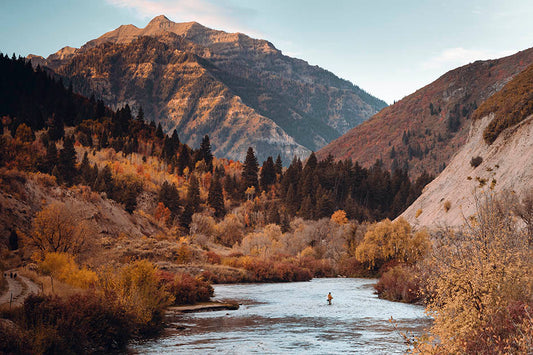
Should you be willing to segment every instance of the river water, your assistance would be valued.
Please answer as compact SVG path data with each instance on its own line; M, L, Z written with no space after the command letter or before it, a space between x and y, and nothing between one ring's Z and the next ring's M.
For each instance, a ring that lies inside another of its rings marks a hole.
M381 300L374 293L373 285L377 280L341 278L323 278L306 282L288 283L215 285L215 300L237 300L241 305L240 310L182 314L172 326L181 328L162 337L133 347L135 352L146 354L181 353L214 354L247 354L251 353L272 354L284 353L329 354L349 353L362 354L400 354L408 350L399 332L418 335L430 326L430 321L424 314L423 307ZM334 298L331 305L327 305L326 298L329 291ZM397 331L389 321L392 316L397 323Z

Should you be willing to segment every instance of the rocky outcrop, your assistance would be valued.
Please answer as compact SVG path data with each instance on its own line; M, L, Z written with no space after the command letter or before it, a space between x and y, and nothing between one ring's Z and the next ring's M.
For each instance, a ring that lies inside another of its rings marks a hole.
M472 114L479 105L497 92L516 75L533 62L533 49L528 49L507 57L495 60L479 61L450 71L435 81L398 102L384 109L369 120L358 126L317 152L317 157L321 160L330 154L337 159L350 158L365 166L373 164L377 159L381 159L386 168L408 168L411 176L416 176L425 170L436 175L447 166L453 156L464 144L468 135Z
M77 49L63 49L47 58L46 64L56 72L74 83L74 89L89 97L93 92L114 108L128 104L135 110L142 106L146 118L160 122L167 132L177 129L180 139L191 146L197 146L204 135L209 134L215 155L240 160L244 158L248 146L254 147L260 160L280 153L286 163L295 155L305 157L313 150L317 150L368 118L387 105L349 82L341 79L329 72L300 60L285 56L268 41L251 38L241 33L228 33L207 28L195 22L175 23L162 16L157 16L143 29L128 24L109 32Z
M454 157L446 168L435 180L425 187L422 195L401 215L411 223L418 226L437 227L449 226L453 227L462 225L470 219L476 212L476 199L482 200L485 193L513 195L521 197L533 189L533 116L530 116L519 124L504 131L490 146L483 141L483 131L494 117L494 113L479 120L473 122L467 142ZM472 158L481 157L482 162L476 167L471 164Z

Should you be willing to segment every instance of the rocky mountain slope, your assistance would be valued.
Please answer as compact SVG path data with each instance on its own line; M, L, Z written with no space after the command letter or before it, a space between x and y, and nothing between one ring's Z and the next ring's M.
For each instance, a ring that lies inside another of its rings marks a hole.
M436 175L448 164L451 158L465 143L468 135L472 114L477 107L499 90L517 74L524 70L529 64L533 63L533 48L500 59L475 62L448 72L435 81L398 102L384 109L369 120L357 126L316 153L320 160L331 154L337 159L351 158L365 166L373 164L377 159L381 159L387 168L408 167L411 175L416 176L425 170Z
M386 106L384 102L371 96L359 88L327 71L301 60L285 56L270 43L264 40L253 39L241 33L228 33L207 28L195 22L175 23L162 16L157 16L144 29L127 24L109 32L77 49L66 47L44 59L33 56L32 61L49 67L59 75L72 81L76 90L88 96L94 93L104 99L105 103L115 108L128 104L135 110L142 106L146 117L161 123L166 132L177 129L181 139L189 145L197 146L204 135L209 133L215 155L242 160L249 145L262 152L260 159L280 153L286 162L296 155L304 157L312 150L317 150L368 118Z
M476 211L476 198L482 199L484 194L498 194L507 198L514 196L521 200L528 194L533 192L533 65L521 73L477 110L474 116L485 115L473 121L467 141L450 162L446 168L435 180L425 187L423 194L402 214L409 222L421 226L458 226L464 224ZM492 142L486 138L488 133L492 132L494 124L510 117L513 116L517 119L500 132ZM512 113L519 113L518 117Z

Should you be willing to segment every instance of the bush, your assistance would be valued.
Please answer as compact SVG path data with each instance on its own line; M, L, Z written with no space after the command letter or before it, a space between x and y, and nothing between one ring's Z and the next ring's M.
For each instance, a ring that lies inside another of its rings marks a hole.
M428 234L424 230L415 232L414 233L409 223L404 218L400 218L393 222L387 219L375 224L368 229L363 240L356 249L355 255L358 261L367 265L372 271L378 271L386 262L393 261L412 264L424 257L430 247Z
M117 307L117 303L96 293L89 293L82 295L77 295L62 299L57 297L31 295L25 302L16 319L21 327L25 329L26 337L26 342L31 349L31 353L43 354L50 353L83 353L108 352L125 349L128 342L134 335L134 323L124 308Z
M407 267L403 265L397 265L384 273L379 280L375 287L379 297L393 301L399 301L409 303L414 303L420 301L422 297L420 290L420 281L417 276L417 270L412 267Z
M174 296L174 305L192 304L209 301L214 294L214 289L208 282L202 279L194 277L186 273L181 273L174 275L166 272L164 273L160 273L159 275L167 291Z
M435 246L426 263L427 277L427 292L432 296L428 298L427 312L435 318L431 331L441 341L437 344L428 344L434 348L432 353L528 353L531 349L531 342L533 338L533 326L531 310L533 306L533 277L531 271L533 267L532 249L528 242L527 233L507 207L487 194L484 201L477 200L477 215L461 230L447 230L434 237Z
M471 157L470 165L475 168L479 166L483 161L483 158L481 156Z
M166 307L174 302L174 297L163 287L161 287L161 280L158 276L158 270L152 263L146 260L140 260L124 266L118 272L108 271L99 276L101 287L104 291L106 296L117 300L118 304L128 310L128 313L132 315L139 333L143 335L149 335L162 329L162 322L164 310Z
M97 273L86 268L79 268L74 260L73 256L67 253L45 253L45 257L43 261L38 264L40 271L45 274L50 275L59 280L76 287L83 288L88 288L96 284L98 280Z

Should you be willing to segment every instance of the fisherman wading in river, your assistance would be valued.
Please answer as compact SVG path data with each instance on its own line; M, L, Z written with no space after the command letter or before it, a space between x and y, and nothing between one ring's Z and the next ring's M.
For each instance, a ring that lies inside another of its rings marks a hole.
M327 298L328 305L331 305L332 304L332 300L333 298L331 294L331 292L329 292Z

